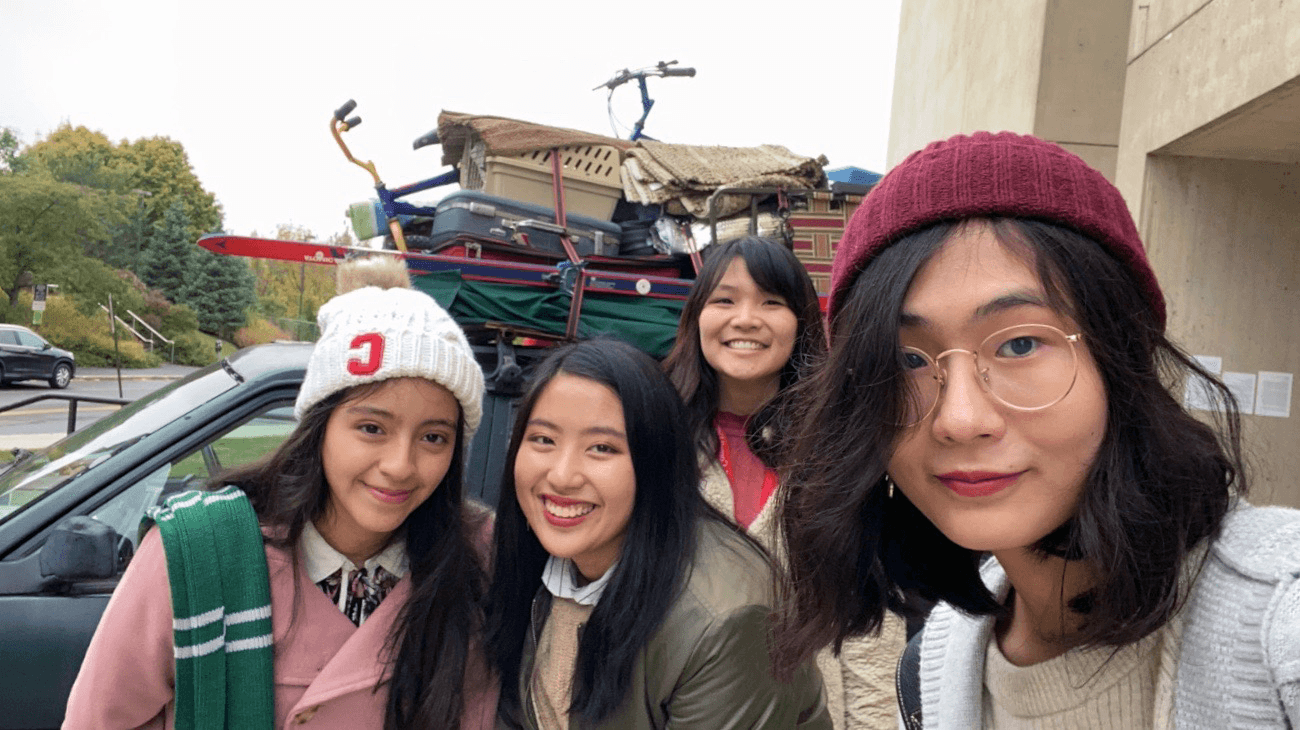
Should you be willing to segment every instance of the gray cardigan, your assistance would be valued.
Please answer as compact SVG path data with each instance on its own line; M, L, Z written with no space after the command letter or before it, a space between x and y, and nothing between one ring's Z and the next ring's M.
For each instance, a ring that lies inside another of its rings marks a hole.
M1183 613L1181 642L1172 653L1172 707L1157 705L1157 726L1167 726L1170 713L1175 728L1274 728L1300 725L1300 511L1276 507L1258 508L1243 504L1227 517L1220 537L1210 546L1202 571L1196 579ZM939 604L926 622L921 648L920 673L924 727L963 730L982 727L984 656L993 628L992 618L967 616L946 604ZM1008 591L1006 575L993 559L983 569L984 582L1001 599Z

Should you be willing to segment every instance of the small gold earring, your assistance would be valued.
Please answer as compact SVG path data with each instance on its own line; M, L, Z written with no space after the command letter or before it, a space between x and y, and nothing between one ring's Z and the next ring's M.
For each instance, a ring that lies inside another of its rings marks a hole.
M894 496L895 486L893 481L887 473L885 479L887 486L887 499L893 499Z

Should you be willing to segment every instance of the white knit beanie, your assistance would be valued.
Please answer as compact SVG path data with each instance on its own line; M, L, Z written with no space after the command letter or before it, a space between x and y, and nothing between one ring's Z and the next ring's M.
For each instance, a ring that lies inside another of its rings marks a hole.
M358 385L400 377L417 377L431 380L448 389L459 402L464 416L466 443L472 437L481 420L484 377L461 327L428 295L411 289L368 286L335 296L320 308L317 319L321 334L312 353L295 406L295 414L300 420L309 408L335 392Z

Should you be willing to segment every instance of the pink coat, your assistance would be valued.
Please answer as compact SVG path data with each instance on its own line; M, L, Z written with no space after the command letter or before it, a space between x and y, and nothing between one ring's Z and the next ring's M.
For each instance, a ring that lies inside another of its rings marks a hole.
M267 546L272 598L276 727L285 729L298 725L328 729L383 728L387 691L373 691L386 669L380 657L394 621L409 596L410 580L404 577L361 626L356 628L301 569L295 578L288 553ZM156 529L149 532L107 605L70 695L63 728L76 729L173 728L174 661L171 598L161 540ZM462 729L493 728L498 689L495 679L471 681L470 676L488 677L484 658L476 652L477 665L467 673Z

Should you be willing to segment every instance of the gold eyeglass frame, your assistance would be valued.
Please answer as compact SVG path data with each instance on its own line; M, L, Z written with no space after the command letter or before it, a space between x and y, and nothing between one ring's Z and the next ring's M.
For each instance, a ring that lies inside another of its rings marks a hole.
M923 350L909 346L903 346L900 352L917 354L924 358L937 374L935 378L939 384L939 390L927 411L913 422L903 425L910 427L925 421L935 410L942 396L947 381L948 371L938 362L943 358L956 353L963 353L971 355L976 368L977 380L984 392L1000 404L1018 412L1032 412L1044 410L1058 404L1068 396L1077 380L1078 372L1078 355L1076 346L1081 340L1081 333L1067 335L1064 331L1051 325L1034 323L1014 325L995 331L982 340L975 350L955 348L944 351L933 357ZM1030 407L1018 406L1005 400L994 392L988 382L988 367L981 368L978 352L990 341L1008 332L1027 327L1036 327L1050 330L1061 336L1070 346L1073 369L1069 384L1061 395L1045 405Z

